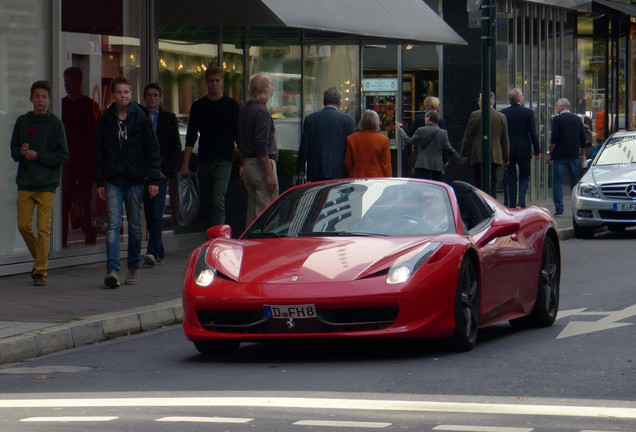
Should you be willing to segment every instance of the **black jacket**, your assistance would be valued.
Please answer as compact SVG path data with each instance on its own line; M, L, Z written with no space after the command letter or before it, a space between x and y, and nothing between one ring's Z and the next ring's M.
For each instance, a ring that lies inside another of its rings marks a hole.
M181 155L181 144L177 119L173 113L164 110L160 108L159 110L156 133L160 147L161 163L161 171L167 178L176 178L178 165Z
M536 125L533 111L519 104L514 104L500 111L507 117L510 149L510 158L531 158L532 154L537 155L541 152L536 132Z
M578 116L569 112L562 112L553 118L550 143L556 145L551 155L551 160L574 159L578 159L582 149L586 147L586 136L582 121Z
M160 150L157 138L154 132L151 119L146 111L132 100L128 106L126 125L127 139L120 144L117 107L114 103L99 117L95 142L94 177L97 187L103 187L108 182L122 188L137 184L143 184L147 178L149 184L158 185L160 174Z

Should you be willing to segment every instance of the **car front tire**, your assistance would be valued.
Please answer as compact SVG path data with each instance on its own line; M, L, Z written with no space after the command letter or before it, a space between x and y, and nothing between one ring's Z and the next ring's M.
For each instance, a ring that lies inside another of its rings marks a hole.
M595 232L595 228L593 227L584 227L577 224L575 219L573 217L573 225L575 237L578 239L590 239L594 238Z
M479 299L478 274L476 265L473 259L469 257L464 257L460 268L456 291L454 311L455 319L455 329L451 339L451 348L456 351L470 351L475 345L477 340L479 323Z

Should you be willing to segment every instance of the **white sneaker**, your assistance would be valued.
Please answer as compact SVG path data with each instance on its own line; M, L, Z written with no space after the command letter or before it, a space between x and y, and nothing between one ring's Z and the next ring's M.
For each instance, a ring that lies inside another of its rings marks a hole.
M120 282L117 274L113 271L108 271L104 279L104 283L107 288L113 289L117 288L120 286Z
M157 262L157 261L154 255L150 254L147 254L142 257L145 264L152 266L154 266Z

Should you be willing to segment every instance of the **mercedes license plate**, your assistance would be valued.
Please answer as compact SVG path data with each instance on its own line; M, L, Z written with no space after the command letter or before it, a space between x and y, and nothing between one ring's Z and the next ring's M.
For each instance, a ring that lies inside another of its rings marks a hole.
M292 318L297 319L314 318L317 316L315 305L311 304L305 304L301 305L264 305L264 310L268 319L285 319Z
M613 204L613 208L615 212L632 211L636 211L636 202L623 202L619 203L615 203Z

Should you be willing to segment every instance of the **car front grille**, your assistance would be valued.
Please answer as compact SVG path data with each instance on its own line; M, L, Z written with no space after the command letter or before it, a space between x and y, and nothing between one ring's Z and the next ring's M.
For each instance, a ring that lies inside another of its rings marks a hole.
M611 210L599 210L599 215L601 219L608 220L636 220L636 212L633 211L615 212Z
M614 183L610 184L605 184L601 185L601 190L604 197L608 199L623 200L632 200L635 199L627 195L628 187L635 183Z
M376 308L359 308L325 309L319 310L317 318L297 319L292 320L284 319L268 319L263 310L202 310L197 313L197 317L202 327L208 331L224 333L248 334L279 334L283 335L297 333L329 333L367 331L383 329L388 327L394 323L398 313L398 307L378 307Z

